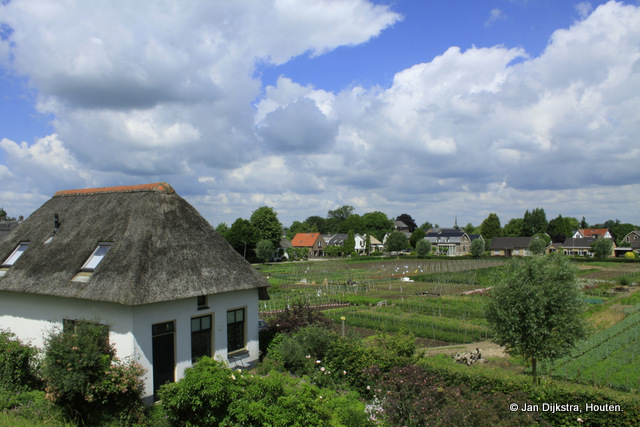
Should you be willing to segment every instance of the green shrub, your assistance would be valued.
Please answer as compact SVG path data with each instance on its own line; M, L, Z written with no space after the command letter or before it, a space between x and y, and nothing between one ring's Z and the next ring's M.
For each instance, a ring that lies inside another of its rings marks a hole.
M53 331L45 342L45 355L43 365L43 372L48 398L57 405L61 407L69 419L82 424L101 422L106 419L117 418L121 424L135 423L142 414L142 405L140 399L142 384L140 377L145 371L133 361L119 361L115 356L115 349L108 344L106 327L92 322L84 321L77 321L73 330Z
M395 368L385 374L374 369L370 373L376 384L376 393L385 397L381 403L383 416L390 425L417 426L429 425L456 426L470 425L474 426L495 425L533 425L539 417L538 413L513 412L508 409L507 404L514 401L520 404L526 401L523 393L507 394L493 392L487 396L464 385L448 385L441 377L418 366L409 365Z
M180 382L163 385L159 392L161 403L172 425L226 426L239 425L264 426L287 426L368 425L363 405L354 393L341 393L327 389L320 388L302 379L274 371L265 376L251 375L238 370L232 371L221 362L203 356L193 367L185 369L185 376Z
M338 337L335 333L330 330L318 325L310 325L301 329L292 335L288 335L283 333L279 334L278 338L273 340L268 352L268 357L280 362L285 369L297 375L312 375L315 371L315 361L323 359L328 350Z
M225 419L230 403L238 399L242 386L236 381L233 373L222 363L207 357L201 357L193 367L186 369L184 378L176 383L170 383L162 386L158 393L169 420L173 425L183 425L191 423L193 425L218 425Z
M37 365L37 350L33 347L22 343L17 339L13 333L0 330L0 389L12 391L23 390L27 390L38 386Z

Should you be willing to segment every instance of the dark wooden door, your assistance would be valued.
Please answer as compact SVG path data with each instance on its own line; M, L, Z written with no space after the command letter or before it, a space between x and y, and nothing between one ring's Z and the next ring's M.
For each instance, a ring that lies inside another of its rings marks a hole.
M152 325L152 331L153 335L152 339L153 367L153 388L155 396L161 385L175 381L175 369L176 365L175 358L175 326L174 322L166 322L159 324Z

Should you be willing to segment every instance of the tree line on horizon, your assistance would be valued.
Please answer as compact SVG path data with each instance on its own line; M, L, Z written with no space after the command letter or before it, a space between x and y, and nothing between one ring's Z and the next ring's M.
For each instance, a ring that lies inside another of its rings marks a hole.
M249 219L239 218L230 226L223 222L215 228L231 245L237 252L249 259L256 259L258 244L263 240L271 243L271 252L280 247L280 240L283 236L290 240L298 233L343 234L354 233L372 235L382 242L385 235L395 229L394 220L401 221L407 225L410 234L409 243L414 250L418 242L424 238L428 230L440 226L427 221L419 226L410 214L404 213L394 218L379 211L370 212L362 215L356 214L353 206L346 205L328 211L326 217L316 215L310 216L303 221L295 221L288 227L284 227L277 218L277 214L272 207L262 206L255 210ZM551 242L563 242L567 237L571 237L576 229L608 229L619 247L623 238L630 232L639 228L637 225L622 222L618 219L596 224L588 224L585 218L564 217L560 215L548 221L544 208L536 208L530 211L526 210L523 217L510 219L503 227L497 213L491 213L477 227L470 223L463 227L453 226L471 234L482 235L487 242L496 237L530 237L538 235L548 236ZM267 253L268 247L263 243L263 253Z

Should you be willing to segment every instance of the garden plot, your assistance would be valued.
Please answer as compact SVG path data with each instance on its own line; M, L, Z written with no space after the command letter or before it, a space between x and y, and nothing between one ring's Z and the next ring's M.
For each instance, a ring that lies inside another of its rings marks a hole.
M268 317L275 312L297 304L316 307L325 311L326 315L339 324L344 316L347 326L389 332L406 331L422 338L456 343L474 341L488 338L489 334L483 314L484 297L477 295L463 297L463 293L485 288L490 285L492 268L501 264L503 260L441 260L430 261L420 260L385 260L369 262L351 262L343 261L329 262L280 264L266 267L261 270L273 285L270 291L271 300L260 302L261 316Z

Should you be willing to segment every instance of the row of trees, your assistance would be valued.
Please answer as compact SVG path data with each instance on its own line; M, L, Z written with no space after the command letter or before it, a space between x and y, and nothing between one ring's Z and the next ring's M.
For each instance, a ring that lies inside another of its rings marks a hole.
M623 223L619 220L608 220L603 223L593 224L588 224L584 217L579 220L575 218L560 215L548 221L543 208L537 208L532 211L527 210L521 218L514 218L510 220L502 227L498 215L494 213L490 214L478 228L469 223L464 229L468 234L481 234L486 240L496 237L528 237L545 234L551 237L552 242L563 242L567 237L571 237L576 229L608 229L620 247L622 240L629 232L639 228L636 224Z
M629 223L623 223L619 220L609 220L599 224L588 224L584 217L580 219L559 215L549 221L543 208L536 208L531 211L526 210L522 218L511 218L503 227L497 213L490 213L478 227L470 223L462 228L467 234L481 234L488 245L493 237L519 237L542 236L546 241L562 242L580 228L607 228L614 237L618 246L622 245L622 239L630 232L640 227ZM236 250L246 258L254 260L264 260L279 247L283 228L273 208L264 206L254 211L249 219L238 218L231 226L221 222L216 229ZM394 220L382 212L376 211L361 215L354 213L354 206L345 205L333 210L329 210L326 217L311 216L302 221L293 221L290 227L284 229L287 238L291 240L297 233L346 234L367 234L383 241L385 235L394 231ZM419 226L410 214L404 213L394 218L407 225L410 236L406 243L398 234L391 239L392 252L411 248L418 250L417 244L424 239L427 231L431 228L439 226L428 221ZM345 249L345 253L352 252Z

